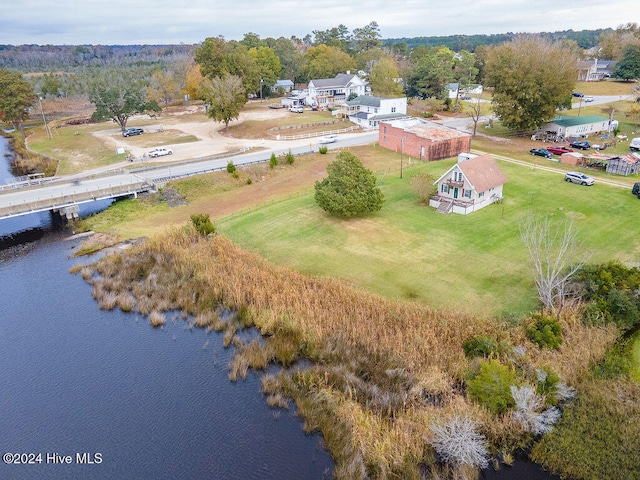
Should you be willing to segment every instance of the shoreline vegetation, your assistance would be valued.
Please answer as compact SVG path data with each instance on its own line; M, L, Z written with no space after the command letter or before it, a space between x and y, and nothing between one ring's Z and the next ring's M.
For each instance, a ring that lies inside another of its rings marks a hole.
M93 294L101 308L140 312L159 326L166 312L176 310L195 326L224 332L225 345L233 345L237 350L229 369L230 379L244 378L249 368L265 370L271 363L289 367L302 359L309 359L313 365L305 369L283 369L278 375L266 374L262 382L269 406L285 407L292 398L308 432L320 430L336 464L335 479L380 478L477 478L480 462L452 461L445 463L438 434L450 422L468 419L488 450L481 459L494 465L509 464L516 455L531 448L537 435L511 410L492 411L470 397L467 386L477 376L499 364L522 390L535 383L536 372L552 370L567 388L579 387L590 375L590 366L603 358L620 334L614 325L592 326L583 323L578 312L567 312L560 320L564 342L556 349L540 348L527 338L524 325L504 323L485 317L434 309L416 302L386 299L332 279L311 277L272 264L254 254L244 251L220 234L201 236L190 225L155 237L77 269L93 287ZM463 343L477 337L495 339L500 346L485 358L465 355ZM255 326L264 337L264 342L239 340L238 330ZM227 318L222 312L235 312Z

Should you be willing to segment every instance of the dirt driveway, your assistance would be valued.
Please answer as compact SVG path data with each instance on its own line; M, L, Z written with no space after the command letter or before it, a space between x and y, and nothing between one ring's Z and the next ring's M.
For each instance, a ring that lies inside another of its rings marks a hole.
M172 149L173 154L161 158L162 162L192 159L230 152L234 152L247 148L258 148L270 150L280 150L292 147L309 145L309 139L282 141L266 139L241 139L229 137L221 134L226 126L204 117L204 106L187 106L180 109L175 109L163 114L161 120L156 123L144 125L144 146L136 145L135 137L124 138L118 128L96 132L93 134L111 148L123 148L138 160L144 159L146 153L155 147L148 145L152 135L170 129L179 131L181 135L192 135L197 137L198 141L161 145ZM249 120L267 120L285 117L291 114L285 109L269 109L265 103L264 108L253 108L241 112L238 120L231 122L237 124ZM148 121L149 117L145 115L131 117L130 126L137 126L136 121Z

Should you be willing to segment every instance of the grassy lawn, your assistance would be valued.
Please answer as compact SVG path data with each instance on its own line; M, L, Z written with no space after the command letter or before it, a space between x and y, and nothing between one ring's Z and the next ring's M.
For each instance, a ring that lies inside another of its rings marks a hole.
M367 218L342 220L331 217L315 206L312 192L287 201L275 203L239 216L227 217L217 222L218 229L238 244L276 263L313 275L334 276L388 297L415 299L433 306L489 314L510 313L521 314L534 308L536 303L527 254L518 236L518 225L529 213L550 215L558 219L573 219L584 243L585 257L595 262L616 258L622 261L636 261L640 247L640 240L630 227L640 220L637 200L626 191L597 184L587 188L565 183L560 175L505 163L500 164L510 181L505 187L503 205L494 205L468 216L438 214L432 209L419 204L410 186L410 177L417 172L427 172L437 177L454 163L450 160L417 165L405 169L405 178L400 179L396 171L377 176L387 202L381 211Z
M605 80L607 81L591 82L577 82L574 91L576 92L580 92L586 95L629 95L633 86L633 82L627 82L612 80Z

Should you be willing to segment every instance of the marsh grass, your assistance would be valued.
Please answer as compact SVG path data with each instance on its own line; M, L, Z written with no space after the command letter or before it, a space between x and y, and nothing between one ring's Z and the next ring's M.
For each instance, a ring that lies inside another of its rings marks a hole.
M494 452L511 452L532 439L507 416L493 417L467 399L463 386L465 375L472 366L461 347L464 340L480 335L491 335L510 344L526 346L526 356L518 361L530 366L549 365L567 379L579 378L591 362L615 340L616 332L608 328L583 326L577 317L563 321L564 342L556 352L542 351L526 339L522 326L501 323L490 318L448 310L437 310L419 303L386 299L331 278L316 278L273 265L258 256L241 249L221 234L203 238L188 226L134 246L124 252L101 259L91 267L95 272L87 276L95 291L116 296L130 291L141 314L148 311L151 324L165 321L162 312L179 311L181 317L194 317L198 326L223 329L224 346L235 345L237 352L229 366L230 379L244 378L250 367L264 369L271 361L288 367L301 357L309 358L314 364L304 371L284 370L277 376L266 376L262 385L266 396L293 398L309 432L320 430L336 463L335 479L382 478L418 478L423 465L439 470L428 443L431 419L454 412L466 411L480 422ZM243 343L237 330L254 324L265 337L264 346L258 341ZM220 320L220 309L229 309L235 313ZM458 473L442 473L450 478Z
M166 319L164 314L156 310L153 310L149 315L149 321L151 325L155 328L163 326L166 322Z

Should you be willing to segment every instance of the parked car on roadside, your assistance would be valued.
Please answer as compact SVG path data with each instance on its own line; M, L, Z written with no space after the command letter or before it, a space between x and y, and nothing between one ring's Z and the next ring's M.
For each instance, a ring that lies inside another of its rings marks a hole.
M567 172L565 175L565 181L580 184L586 186L591 186L595 182L593 178L584 174L580 172Z
M640 199L640 182L635 182L632 188L632 194L635 195Z
M289 111L295 113L304 113L304 108L301 106L293 106L293 105L289 107Z
M157 148L147 153L149 157L154 158L167 155L172 155L172 150L168 148Z
M123 137L128 137L137 135L145 133L143 132L145 131L141 128L126 128L122 133Z
M557 155L561 155L564 153L568 153L573 152L573 150L563 146L554 146L552 147L547 147L547 150L553 154Z
M552 158L553 154L548 150L544 148L541 148L537 149L531 149L529 152L531 155L540 156L548 158Z
M594 97L592 96L585 96L584 98L584 102L592 102L594 101Z
M584 94L583 94L579 92L573 92L572 95L574 97L580 98L584 97Z
M571 142L569 146L573 148L585 150L589 149L591 146L589 142L587 141L573 141L575 142Z

